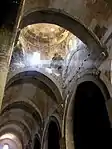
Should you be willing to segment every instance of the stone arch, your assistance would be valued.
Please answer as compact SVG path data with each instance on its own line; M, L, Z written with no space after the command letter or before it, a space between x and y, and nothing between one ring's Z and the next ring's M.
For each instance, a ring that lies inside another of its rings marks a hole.
M104 80L101 80L99 76L90 74L86 74L84 75L80 78L78 78L77 82L77 86L82 83L86 82L87 81L91 81L99 87L105 99L106 100L107 100L111 97L110 96L108 89L106 85L103 81Z
M110 96L107 88L103 81L97 76L85 74L85 75L80 78L76 80L74 89L70 96L69 95L68 100L66 104L68 104L65 110L64 125L64 135L66 142L66 148L70 148L73 149L75 148L74 143L73 129L74 123L73 118L73 114L75 99L76 94L78 86L81 84L85 83L86 82L91 82L96 86L98 87L104 99L105 103L110 99ZM108 114L109 119L107 120L110 120L110 118ZM108 108L107 110L106 108L107 112L108 112ZM106 105L104 106L107 108ZM110 122L111 124L111 121ZM111 128L111 125L110 126Z
M14 124L10 124L10 122L7 126L3 126L0 131L0 136L3 136L5 134L12 134L16 136L20 141L23 149L24 147L24 146L26 143L28 139L28 136L25 136L23 131L23 133L22 134L22 129L20 127L22 126L18 126ZM13 126L13 127L12 128L12 126ZM18 130L19 130L19 131L18 132Z
M57 116L56 115L52 115L54 116L49 117L49 122L48 120L47 128L48 128L50 123L52 122L56 123L57 127L58 128L60 137L61 137L61 128L59 120Z
M24 140L22 138L23 135L24 137L24 133L26 134L27 138L31 136L29 135L31 135L29 130L27 126L22 123L21 121L12 120L8 120L6 123L8 124L5 126L5 123L1 125L0 126L0 136L5 135L3 134L7 134L7 129L9 134L10 133L13 133L18 136L22 143L23 145L24 143L23 144ZM15 130L17 129L13 129L11 126L8 130L7 127L8 128L9 125L13 125L12 124L18 127L18 125L20 129L24 130L24 131L22 134L17 131Z
M40 139L39 138L38 134L36 134L33 141L33 149L38 149L36 148L40 149L41 147Z
M111 82L101 71L100 78L105 84L109 92L110 96L111 99L112 97L112 91L111 93L112 89Z
M39 134L43 121L43 119L41 114L37 108L35 108L33 104L26 102L28 101L17 101L16 99L16 101L8 103L8 104L4 106L1 112L2 125L0 125L0 127L3 135L5 132L9 132L9 129L6 128L10 125L10 131L15 132L16 126L18 129L18 127L20 128L16 131L19 131L21 139L22 141L23 139L23 138L27 137L27 138L25 142L23 140L23 144L25 143L25 145L29 142L26 142L27 141L32 138L35 131L37 131ZM16 112L19 111L20 115L19 117ZM10 115L10 114L12 110L12 115ZM15 126L15 130L13 126L13 124ZM23 112L22 116L21 113L21 112ZM8 120L7 118L8 116Z
M43 133L42 144L42 148L45 149L46 144L48 146L48 142L49 144L48 140L49 138L48 137L49 133L48 135L49 131L49 128L50 124L53 124L51 123L55 124L56 128L57 126L56 131L58 131L58 133L59 137L58 135L59 139L58 137L59 141L58 139L59 142L57 143L60 143L61 135L61 130L60 125L58 119L54 116L50 116L52 117L48 117L50 118L48 119L46 124L45 125ZM59 144L59 145L60 145L61 144ZM48 147L48 148L49 148L50 147Z
M24 70L21 72L16 73L12 76L14 77L9 78L8 83L7 81L6 89L10 87L10 86L15 84L16 83L20 82L20 80L28 81L28 82L30 81L31 83L33 79L34 80L36 81L36 80L40 82L44 85L44 87L48 89L51 94L54 98L52 99L55 99L55 102L60 103L62 102L62 96L60 91L58 87L49 76L45 75L45 74L38 71L32 70L24 71Z
M92 31L91 31L84 26L84 24L77 19L71 16L67 13L62 10L53 9L49 8L50 9L38 9L32 10L23 15L21 22L20 23L20 29L21 29L29 25L39 23L49 23L58 25L68 30L78 37L83 42L89 47L87 48L91 50L89 51L94 51L93 55L100 54L102 52L106 53L103 55L105 55L104 58L107 54L107 51Z
M38 122L41 124L42 122L42 116L40 112L39 113L39 109L38 111L31 105L25 101L18 101L10 103L3 108L1 112L1 116L2 115L6 112L11 109L20 109L24 110L29 113L32 114L33 118Z

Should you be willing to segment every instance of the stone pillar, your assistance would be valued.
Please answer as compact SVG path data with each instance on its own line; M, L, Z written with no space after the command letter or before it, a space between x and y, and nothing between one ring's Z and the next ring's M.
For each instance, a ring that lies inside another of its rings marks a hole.
M64 137L60 139L60 149L66 149L65 140L65 138Z
M9 69L10 62L13 50L13 48L17 32L18 26L19 28L19 23L21 19L21 16L24 5L24 1L26 0L21 0L21 3L15 6L17 6L16 8L16 12L14 12L18 14L14 15L13 14L12 12L12 17L9 11L9 15L7 11L7 17L4 19L6 19L2 24L0 27L0 109L1 111L2 99L3 101L4 92L7 76ZM14 5L12 4L16 1L13 1L11 5Z
M1 28L0 31L0 108L1 110L1 106L4 93L4 90L6 82L7 74L8 74L9 60L10 58L9 51L12 51L10 41L11 41L12 33L5 28Z

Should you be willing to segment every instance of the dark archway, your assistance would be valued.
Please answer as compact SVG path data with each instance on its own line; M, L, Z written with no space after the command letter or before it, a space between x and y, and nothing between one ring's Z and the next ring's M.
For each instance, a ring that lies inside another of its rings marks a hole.
M95 148L107 145L107 140L109 144L109 138L107 134L108 131L111 126L110 127L110 123L104 97L100 89L97 85L90 81L86 81L88 82L81 83L78 87L76 91L75 98L75 103L73 117L74 126L73 124L74 130L74 140L76 149L85 149L83 148L89 149L93 147L94 146Z
M34 139L34 145L33 149L40 149L41 147L41 145L37 135L36 135Z
M52 121L51 121L48 128L48 149L60 149L60 133L57 125L56 122Z

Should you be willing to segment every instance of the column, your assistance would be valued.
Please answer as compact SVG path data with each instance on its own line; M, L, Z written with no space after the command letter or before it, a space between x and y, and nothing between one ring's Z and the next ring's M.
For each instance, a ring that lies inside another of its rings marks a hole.
M17 32L19 25L19 23L21 19L22 12L24 5L25 0L21 0L21 2L20 2L17 0L10 1L4 0L5 3L2 5L1 3L1 7L4 7L0 10L2 10L2 16L0 26L0 109L1 111L2 99L3 101L4 92L7 76L9 69L10 62L13 50L14 44L16 37Z

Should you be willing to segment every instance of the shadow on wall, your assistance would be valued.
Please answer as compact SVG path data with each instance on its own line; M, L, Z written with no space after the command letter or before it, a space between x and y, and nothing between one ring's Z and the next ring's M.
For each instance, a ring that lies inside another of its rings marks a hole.
M106 148L108 148L107 145L108 145L106 141L109 143L109 139L108 135L106 135L108 131L108 128L110 128L110 123L107 110L106 107L105 100L101 91L98 86L97 86L92 82L90 80L79 85L76 92L75 98L74 115L73 113L74 125L74 140L76 149L90 149L94 146L95 148L103 146L103 148L106 144ZM112 148L112 145L111 146Z

